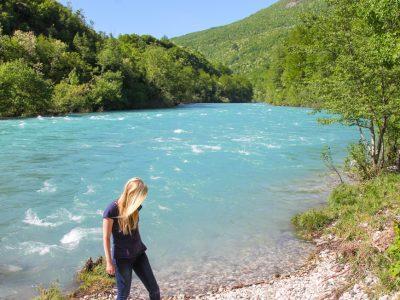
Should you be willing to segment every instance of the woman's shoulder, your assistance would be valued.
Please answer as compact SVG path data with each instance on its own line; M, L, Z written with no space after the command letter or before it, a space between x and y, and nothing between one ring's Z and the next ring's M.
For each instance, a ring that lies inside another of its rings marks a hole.
M103 218L114 218L118 216L118 205L115 199L114 201L110 202L105 209L103 213Z

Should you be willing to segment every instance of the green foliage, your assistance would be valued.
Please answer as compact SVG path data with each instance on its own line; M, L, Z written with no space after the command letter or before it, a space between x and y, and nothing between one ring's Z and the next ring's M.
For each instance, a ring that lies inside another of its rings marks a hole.
M397 282L398 285L400 285L400 224L396 223L394 227L395 236L394 241L391 246L387 249L387 253L391 262L391 264L389 268L389 271L392 276Z
M373 166L369 152L368 146L364 143L360 142L358 143L349 145L348 150L348 156L345 161L345 165L347 170L349 170L352 174L356 174L359 178L363 180L370 179L376 175L377 175L377 170Z
M40 74L30 67L22 60L17 60L1 64L0 65L0 117L21 116L30 116L48 112L50 108L51 84L46 80Z
M52 283L48 288L40 287L38 288L39 296L34 298L34 300L63 300L90 297L101 292L108 291L115 286L115 278L107 274L106 269L106 265L102 256L100 256L94 262L91 257L86 262L84 267L76 275L76 280L78 284L78 288L73 292L69 294L64 294L60 288L58 282Z
M158 97L164 100L165 104L168 106L176 105L180 99L186 102L190 96L193 83L192 82L193 75L194 70L191 68L178 63L169 53L169 52L157 47L148 47L143 55L144 59L144 66L146 74L146 78L157 90Z
M0 116L13 117L52 113L84 112L102 110L145 108L158 107L169 107L180 103L203 102L239 101L243 102L250 101L252 96L252 87L249 82L231 74L229 69L219 64L212 64L200 54L177 46L166 38L160 40L150 36L122 35L117 38L96 33L86 22L80 12L73 13L70 8L65 7L54 0L35 0L29 1L5 0L0 3L0 23L3 29L0 33L0 67L23 59L25 65L23 69L30 68L34 74L36 84L41 77L50 86L54 86L54 93L50 96L44 93L32 94L31 101L25 101L23 109L20 98L11 98L18 94L23 94L21 80L15 74L6 78L14 88L0 95L2 103ZM221 88L220 82L229 83Z
M86 83L80 84L72 84L66 80L61 82L55 86L52 100L54 104L54 112L66 113L81 112L89 112L92 108L92 104L90 100L90 85Z
M0 23L4 33L10 35L17 30L21 30L27 32L31 31L38 35L42 34L48 37L50 36L54 38L65 42L70 46L72 46L75 35L87 35L94 43L99 35L87 24L84 17L79 10L75 13L69 8L65 7L56 1L52 0L32 0L26 1L4 0L0 2Z
M329 196L328 205L318 210L311 210L293 217L293 222L300 234L307 238L320 234L332 234L336 237L335 248L342 256L344 260L353 266L353 277L356 281L365 276L365 271L371 271L381 278L381 288L374 289L378 292L382 290L393 291L399 290L400 286L400 227L396 218L400 213L400 174L382 174L372 179L355 184L342 184L335 188ZM392 224L394 224L394 238L389 234ZM376 233L380 233L381 239L376 240Z
M322 209L312 209L308 211L300 214L295 215L292 219L292 223L296 228L299 234L304 238L311 239L312 235L320 231L326 227L332 220L332 219L326 211Z
M254 79L259 78L259 74L268 66L271 49L276 45L281 43L287 35L293 25L298 23L300 15L305 11L316 5L319 0L305 0L301 1L291 0L281 0L267 8L260 11L244 19L228 25L218 27L173 38L172 41L180 45L191 48L203 54L209 59L214 62L222 62L231 68L236 72L249 75Z
M91 258L86 262L85 266L77 275L77 280L79 283L79 288L75 291L74 295L89 295L100 292L108 290L115 285L115 278L110 276L106 272L106 265L104 261L103 257L99 257L94 263Z
M400 286L400 226L397 220L394 225L394 239L392 244L388 248L385 252L380 258L379 263L381 267L378 274L381 281L385 283L384 286L388 291L395 290L399 290Z
M397 45L400 34L400 28L392 25L399 22L393 15L393 10L399 13L400 7L387 0L362 1L342 0L326 0L324 5L316 6L316 11L309 10L302 18L300 23L293 28L281 44L275 48L264 78L257 82L257 92L273 104L305 105L315 107L334 115L330 122L338 122L347 125L357 126L360 130L362 143L369 149L361 154L361 147L351 149L350 154L354 156L365 178L399 161L399 146L400 90L400 49ZM371 157L361 162L360 158L364 155ZM367 143L364 129L371 141ZM368 160L371 166L366 166ZM325 118L324 123L329 123Z
M239 75L227 75L225 74L220 77L218 82L219 94L221 97L225 98L228 103L228 101L235 102L243 102L243 99L252 99L253 93L252 85L246 77Z
M69 298L65 297L61 291L61 290L58 283L52 283L48 288L40 287L38 288L39 294L39 296L35 297L34 300L65 300Z
M94 77L94 82L91 89L90 94L91 99L94 105L94 110L105 110L120 109L125 107L121 102L122 96L122 92L123 78L121 72L114 72L108 71L106 72Z

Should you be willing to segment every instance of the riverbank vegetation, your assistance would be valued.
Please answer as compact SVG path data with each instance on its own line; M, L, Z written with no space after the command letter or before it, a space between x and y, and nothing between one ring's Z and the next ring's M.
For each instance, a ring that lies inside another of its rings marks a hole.
M400 211L400 175L387 173L369 180L360 182L356 184L340 184L330 195L327 206L318 209L314 209L295 216L292 221L301 236L310 239L323 235L332 237L328 247L332 248L338 253L342 260L351 264L353 268L352 285L371 273L376 275L380 279L378 286L370 290L376 296L385 292L391 292L400 290L400 229L399 221Z
M39 295L33 300L56 300L79 299L87 296L94 297L94 295L103 295L109 293L115 285L115 278L110 276L106 272L106 266L103 257L101 256L94 261L90 257L86 262L83 268L76 275L75 279L78 287L72 292L68 293L63 293L57 282L52 283L48 288L40 287L38 288Z
M205 102L243 102L250 101L252 97L252 85L245 77L232 73L229 69L219 64L212 64L199 53L177 46L167 39L157 39L149 35L140 36L133 34L122 35L117 38L94 30L86 21L80 11L75 12L53 0L38 0L28 1L4 0L0 5L0 117L32 116L37 115L141 108L170 107L180 103Z

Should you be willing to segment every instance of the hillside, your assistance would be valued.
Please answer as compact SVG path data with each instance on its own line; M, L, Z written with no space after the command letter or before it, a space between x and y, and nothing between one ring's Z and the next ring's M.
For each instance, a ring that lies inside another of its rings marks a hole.
M309 10L319 2L319 0L282 0L246 18L228 25L217 27L202 31L193 33L171 39L176 43L196 50L205 55L208 59L225 64L236 72L249 74L257 72L265 68L268 64L270 50L275 45L282 41L289 31L297 22L302 13Z
M200 54L176 45L167 39L160 40L148 35L125 34L115 38L95 31L78 9L77 13L53 0L33 0L27 1L5 0L0 3L0 117L10 117L63 114L67 113L162 107L170 107L180 103L207 102L237 102L250 101L252 97L252 85L245 77L235 74L225 66L212 64Z

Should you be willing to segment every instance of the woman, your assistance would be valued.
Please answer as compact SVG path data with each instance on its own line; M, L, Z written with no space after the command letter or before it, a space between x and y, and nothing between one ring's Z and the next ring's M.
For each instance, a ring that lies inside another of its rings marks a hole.
M160 299L160 293L158 285L153 273L146 254L146 246L142 243L138 226L139 216L139 212L142 202L146 199L148 188L140 178L132 178L126 184L123 192L117 201L114 201L108 205L103 214L103 243L106 261L106 270L108 274L115 275L118 293L117 300L124 300L128 298L130 291L132 275L132 269L140 279L148 291L151 300L156 300ZM112 257L110 250L110 236L113 235L113 246Z

